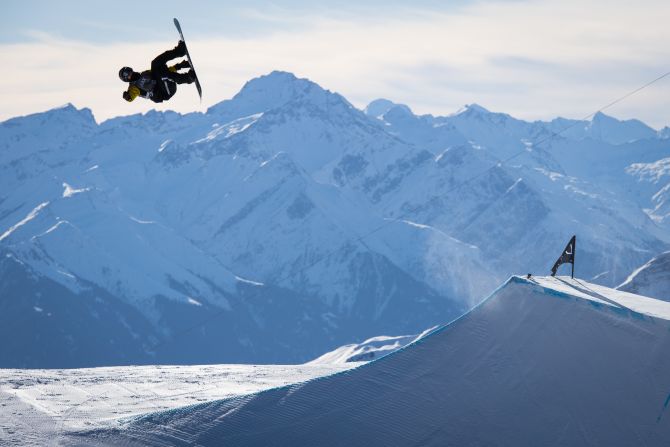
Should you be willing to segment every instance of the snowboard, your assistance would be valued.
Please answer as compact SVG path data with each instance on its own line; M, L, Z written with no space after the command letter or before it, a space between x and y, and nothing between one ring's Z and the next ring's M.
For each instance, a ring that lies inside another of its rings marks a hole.
M188 50L188 48L186 45L186 56L195 75L195 83L197 91L201 101L202 99L202 90L201 85L197 76L197 72L195 70L193 62ZM176 28L180 35L180 39L186 44L182 30L179 22L176 17L173 20Z

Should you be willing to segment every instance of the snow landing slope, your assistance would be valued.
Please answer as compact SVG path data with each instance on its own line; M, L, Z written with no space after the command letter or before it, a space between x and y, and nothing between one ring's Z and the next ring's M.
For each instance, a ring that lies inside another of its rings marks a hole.
M538 278L531 281L514 276L483 303L464 316L395 353L346 372L246 396L145 415L121 424L116 430L79 433L71 440L114 445L225 445L246 446L311 445L420 446L518 445L670 446L670 334L670 303L664 302L566 278Z

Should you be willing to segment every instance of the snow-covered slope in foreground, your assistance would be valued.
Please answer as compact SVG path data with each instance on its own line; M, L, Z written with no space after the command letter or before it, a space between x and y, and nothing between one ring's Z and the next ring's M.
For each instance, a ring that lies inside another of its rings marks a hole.
M255 394L151 414L124 422L115 429L83 432L73 437L71 442L90 442L107 445L201 445L269 446L290 445L403 445L441 446L448 445L529 445L670 446L670 321L670 303L618 291L577 280L562 278L539 278L532 280L513 277L473 311L399 351L363 366L334 375Z
M0 369L0 446L42 446L59 444L60 435L69 431L96 428L116 423L117 418L131 416L255 392L342 371L355 365L350 363L345 365L244 365L238 364L220 365L172 366L158 365L71 369ZM71 445L72 441L63 440L62 444Z

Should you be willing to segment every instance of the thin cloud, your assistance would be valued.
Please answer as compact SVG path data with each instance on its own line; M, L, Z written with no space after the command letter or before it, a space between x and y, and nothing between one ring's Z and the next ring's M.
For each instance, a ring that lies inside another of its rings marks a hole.
M275 20L278 24L268 33L208 37L186 34L204 89L204 104L199 105L193 88L184 85L173 100L156 108L187 112L201 109L234 95L248 79L279 69L290 71L340 93L360 107L381 96L410 105L418 113L448 114L471 102L526 119L550 118L555 116L580 117L669 70L663 63L670 60L670 49L664 44L670 40L670 28L660 19L670 16L670 5L656 0L634 5L622 2L541 1L525 2L478 2L447 13L424 8L405 16L389 14L379 17L351 14L331 16L306 9L293 17L276 12L264 15L249 9L254 21ZM152 58L177 42L155 40L150 42L95 45L42 35L37 43L0 46L5 65L12 67L10 79L0 86L5 107L0 111L0 119L41 110L67 102L92 108L98 120L151 109L155 106L147 101L128 104L120 98L124 86L116 76L119 67L129 65L139 69L147 68ZM669 123L670 80L651 87L652 94L639 94L607 112L622 118L637 117L658 128Z

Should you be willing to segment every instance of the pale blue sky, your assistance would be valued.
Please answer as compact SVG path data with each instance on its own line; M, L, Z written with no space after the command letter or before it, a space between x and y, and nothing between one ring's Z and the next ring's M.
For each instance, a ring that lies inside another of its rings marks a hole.
M189 24L191 34L195 37L214 35L240 38L250 35L266 34L282 30L289 30L300 22L291 22L291 15L295 15L297 19L307 14L346 19L353 17L402 17L414 13L455 11L466 4L474 4L475 0L417 0L410 2L403 0L381 0L324 2L301 0L274 1L270 0L250 0L237 2L209 0L193 2L169 0L161 1L133 1L123 0L103 2L78 0L58 2L42 0L15 1L3 9L3 25L0 31L0 43L29 41L34 38L32 32L37 31L67 38L102 43L106 42L133 41L144 38L157 39L169 39L173 37L172 27L159 25L169 23L174 16Z
M417 113L449 114L472 102L525 119L548 119L559 115L577 119L670 70L670 26L670 3L665 0L482 0L430 1L370 0L365 2L253 1L235 2L166 0L161 2L130 1L28 1L4 3L0 29L0 53L7 71L0 92L3 102L0 119L47 109L70 101L78 107L90 107L98 120L153 109L152 102L125 103L120 96L123 86L116 74L123 64L143 69L156 54L175 44L176 36L171 17L179 17L205 90L202 105L192 91L180 92L172 101L157 108L187 112L201 109L233 96L247 80L276 69L290 71L344 95L359 108L379 96L407 104ZM620 118L637 117L657 128L670 124L670 79L666 79L606 112Z

